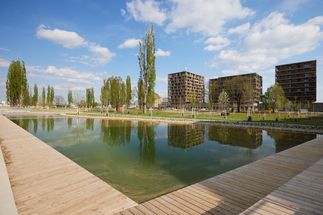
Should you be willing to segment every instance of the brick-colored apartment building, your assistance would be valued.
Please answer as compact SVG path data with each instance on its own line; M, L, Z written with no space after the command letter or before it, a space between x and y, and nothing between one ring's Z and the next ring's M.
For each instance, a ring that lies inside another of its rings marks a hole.
M281 65L277 65L275 68L276 83L280 84L283 89L285 93L286 98L290 100L290 101L294 101L296 95L297 100L303 102L309 101L314 103L316 100L316 60L311 60L313 61L309 61L287 64Z
M187 71L184 71L180 72L168 74L168 102L169 100L171 106L179 108L180 102L180 98L182 99L182 103L188 105L189 103L189 94L191 93L195 95L197 99L195 103L200 103L204 102L203 92L205 85L205 77L200 75L195 74Z
M217 95L217 96L223 91L221 90L226 90L224 84L225 81L230 80L233 78L238 77L248 78L250 81L252 85L253 90L252 95L253 93L253 98L254 104L243 103L240 108L242 110L247 110L249 106L250 108L255 107L259 107L260 95L262 95L262 76L256 73L248 73L250 74L246 74L238 75L221 77L209 80L209 84L213 84L216 83L218 88L212 89L216 91L213 95ZM218 105L214 105L215 109L219 109ZM215 101L218 99L216 98L212 99L211 97L211 99Z

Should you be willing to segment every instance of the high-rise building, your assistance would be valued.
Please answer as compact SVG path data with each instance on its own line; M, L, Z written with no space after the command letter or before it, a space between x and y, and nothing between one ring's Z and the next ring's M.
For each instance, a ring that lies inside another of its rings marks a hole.
M209 98L215 102L216 101L217 101L219 95L223 90L227 91L226 87L225 82L234 78L241 78L240 81L244 80L245 81L249 80L248 81L248 82L251 86L251 90L249 92L251 96L250 97L252 98L252 102L244 101L246 99L242 98L242 102L240 107L240 110L246 110L249 108L255 107L259 107L260 95L262 95L262 76L261 76L256 73L248 73L250 74L246 74L238 75L221 77L213 79L209 79L209 85L213 85L216 84L216 88L210 88L215 92L210 92L211 97ZM238 93L233 100L236 102L238 101ZM242 82L240 83L236 83L239 85L246 84L246 82ZM219 108L216 104L215 109ZM216 98L212 98L213 95Z
M179 108L180 103L185 104L189 104L189 97L190 93L196 96L196 103L200 103L204 102L204 98L203 93L205 85L205 77L200 75L195 74L187 71L183 71L181 72L168 74L168 102L170 102L171 106Z
M291 101L295 101L295 96L298 101L305 102L307 101L314 102L316 101L316 60L311 60L313 61L309 61L287 64L281 65L277 65L275 68L276 83L280 84L283 89L285 93L286 98Z

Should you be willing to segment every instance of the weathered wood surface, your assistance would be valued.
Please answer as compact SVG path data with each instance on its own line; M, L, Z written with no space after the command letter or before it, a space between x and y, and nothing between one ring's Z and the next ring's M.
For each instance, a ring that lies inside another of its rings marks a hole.
M7 167L14 197L19 214L56 214L60 213L65 214L111 214L137 205L138 204L89 172L72 161L31 134L1 115L0 116L0 137L2 140L2 145L11 157Z
M323 181L323 159L323 137L318 138L295 147L225 173L154 199L118 213L119 214L228 214L239 214L243 212L246 214L291 214L291 211L301 214L323 214Z

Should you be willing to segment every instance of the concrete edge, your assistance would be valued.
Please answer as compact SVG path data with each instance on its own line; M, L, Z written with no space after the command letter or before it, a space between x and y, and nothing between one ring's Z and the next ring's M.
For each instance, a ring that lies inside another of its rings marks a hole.
M0 214L13 215L18 215L17 209L13 195L10 183L6 166L2 152L1 146L0 148Z

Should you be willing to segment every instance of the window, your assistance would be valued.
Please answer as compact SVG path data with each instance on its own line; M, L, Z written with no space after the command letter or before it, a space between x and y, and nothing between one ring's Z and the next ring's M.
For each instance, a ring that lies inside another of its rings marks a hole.
M307 73L306 72L305 77L309 77L311 75Z
M307 92L304 92L304 95L307 95Z
M292 72L293 71L288 71L288 74L291 74Z
M291 92L291 89L289 89L289 92Z
M288 69L291 69L291 66L288 66Z
M297 92L300 92L301 90L302 89L297 89Z
M308 82L308 79L304 79L304 82Z
M297 64L297 68L300 68L302 66L298 65Z
M288 78L292 78L291 74L290 76L289 74Z
M309 85L309 83L304 84L305 87L308 87Z
M292 87L291 83L290 85L289 83L288 87Z
M292 80L289 80L289 83L292 83Z
M305 69L306 67L310 67L310 64L304 64Z
M305 91L309 91L309 88L305 88Z

